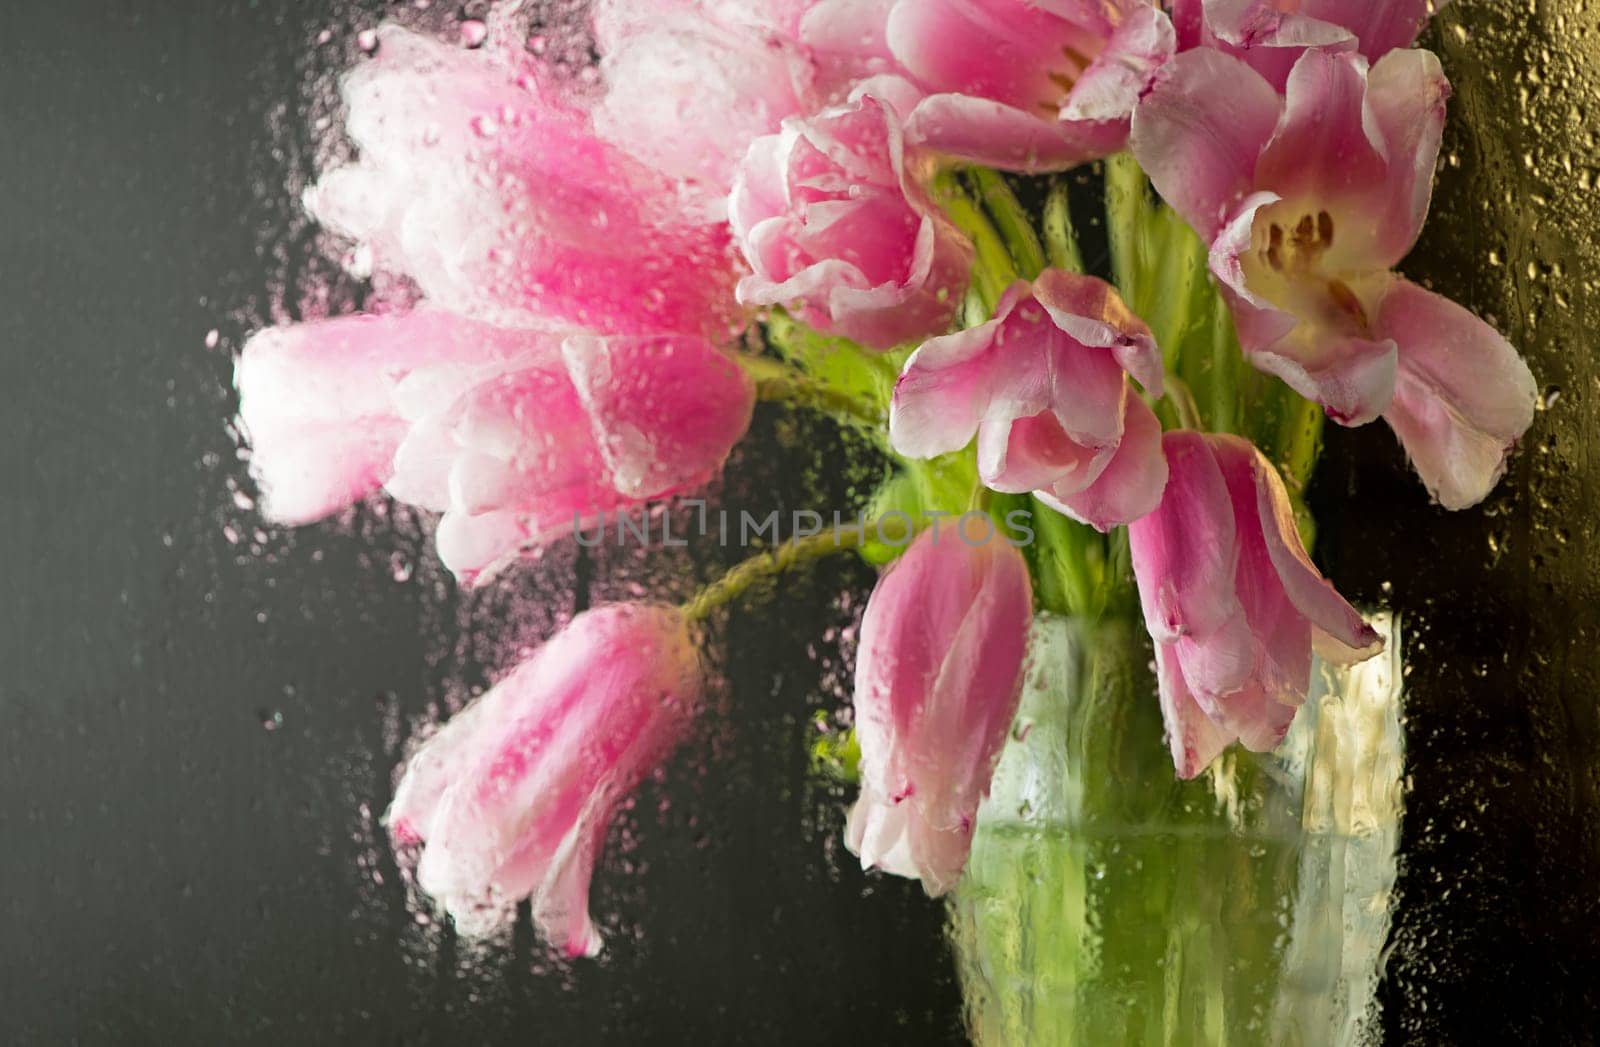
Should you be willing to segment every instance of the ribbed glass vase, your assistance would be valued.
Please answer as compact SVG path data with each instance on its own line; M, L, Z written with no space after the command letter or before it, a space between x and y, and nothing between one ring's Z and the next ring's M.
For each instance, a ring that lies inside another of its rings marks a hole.
M1148 641L1139 622L1106 618L1094 624L1044 614L1038 619L1020 717L980 816L969 868L951 906L951 933L958 954L971 1034L982 1047L1005 1045L1337 1045L1361 1043L1373 1033L1374 992L1389 924L1401 809L1400 640L1396 620L1379 613L1373 621L1390 643L1384 655L1346 671L1316 665L1311 695L1281 748L1263 756L1233 748L1194 782L1177 781L1165 746Z

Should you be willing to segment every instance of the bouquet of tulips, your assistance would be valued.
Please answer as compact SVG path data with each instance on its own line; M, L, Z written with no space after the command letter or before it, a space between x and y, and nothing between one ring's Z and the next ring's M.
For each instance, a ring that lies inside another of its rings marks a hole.
M311 215L348 243L351 266L405 281L404 306L257 332L237 364L242 421L267 516L304 525L378 493L437 514L437 555L463 586L487 586L505 563L643 505L694 494L716 476L762 400L784 401L837 418L890 464L857 518L776 541L684 603L613 603L580 614L413 751L386 818L396 844L417 855L416 882L469 934L494 929L526 898L546 939L575 956L600 949L586 894L615 807L671 753L705 708L704 624L769 576L837 552L884 565L858 634L852 746L858 792L845 837L863 862L945 893L961 879L989 782L1016 715L1035 614L1095 616L1136 600L1153 645L1158 701L1177 777L1194 778L1234 742L1258 752L1278 745L1306 697L1314 654L1343 665L1373 656L1383 642L1306 555L1303 488L1317 457L1323 417L1350 427L1384 419L1439 504L1462 510L1487 496L1533 416L1536 386L1518 354L1488 323L1395 272L1424 223L1450 88L1433 53L1413 47L1434 6L1422 0L593 0L562 42L538 5L504 3L448 39L386 24L341 82L353 158L324 171L304 199Z

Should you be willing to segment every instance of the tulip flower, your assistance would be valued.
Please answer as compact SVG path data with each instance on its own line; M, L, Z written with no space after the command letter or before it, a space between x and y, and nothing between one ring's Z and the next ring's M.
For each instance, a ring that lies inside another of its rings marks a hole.
M245 346L237 377L244 426L253 448L252 469L263 490L265 513L280 522L304 523L338 510L383 486L400 501L443 513L436 538L442 561L465 583L480 581L518 550L570 531L577 519L699 487L713 477L749 423L754 399L752 383L729 357L695 336L558 336L536 331L507 331L433 309L400 316L348 318L263 331Z
M1178 44L1183 51L1202 45L1219 49L1243 60L1281 91L1296 60L1310 47L1354 51L1375 62L1392 50L1412 47L1429 18L1449 0L1299 0L1293 4L1264 0L1174 0L1171 6Z
M588 914L588 892L594 866L617 804L667 757L691 725L703 690L702 667L686 621L675 608L623 603L586 611L425 743L409 761L385 820L398 843L421 845L416 883L447 911L464 934L483 935L510 921L517 901L531 896L534 920L545 938L572 956L595 956L603 943Z
M1242 345L1254 364L1322 405L1337 422L1356 426L1383 415L1396 431L1430 492L1445 508L1460 509L1484 499L1504 470L1507 453L1532 421L1537 389L1527 367L1504 338L1471 313L1391 272L1413 245L1426 213L1449 87L1432 53L1393 49L1372 67L1357 53L1308 50L1296 61L1283 96L1248 65L1214 49L1182 53L1165 66L1134 116L1131 147L1160 193L1211 244L1210 265L1232 310Z
M1033 172L1062 170L1119 150L1127 138L1129 115L1155 69L1175 51L1173 28L1163 11L1142 0L1062 0L1041 4L1026 0L897 0L887 18L886 43L895 58L928 94L911 116L908 132L911 139L935 150L968 161L1004 169Z
M974 328L926 341L908 360L894 392L890 423L891 443L897 452L912 458L928 458L960 450L976 436L979 475L990 489L1007 492L1033 491L1054 508L1102 530L1131 521L1154 507L1167 477L1160 449L1160 426L1152 411L1125 381L1131 372L1148 389L1159 394L1163 376L1161 355L1149 331L1108 285L1096 278L1049 269L1031 284L1019 281L1003 294L993 319Z
M247 340L236 368L235 383L240 395L240 419L251 448L251 471L261 492L261 507L267 518L279 523L302 525L332 514L377 491L391 477L393 456L409 429L395 399L401 382L415 370L438 373L442 365L467 376L528 356L555 357L559 339L538 332L510 331L470 321L438 309L422 308L406 315L358 316L261 330ZM448 402L449 392L435 387L430 399Z
M849 814L846 841L863 866L920 879L930 896L940 895L956 884L967 861L976 814L1017 709L1031 610L1031 585L1023 555L1002 539L972 545L966 532L925 531L883 576L869 600L862 624L855 683L856 736L860 746L861 795Z
M928 196L918 181L921 162L904 148L899 115L915 92L906 82L883 76L858 87L848 102L803 119L786 120L780 133L755 140L740 166L730 200L730 222L753 273L739 282L738 300L748 304L789 306L810 325L880 350L947 329L962 299L972 259L971 246Z
M1255 447L1239 437L1180 431L1168 432L1162 440L1171 475L1158 508L1129 527L1132 559L1146 624L1155 646L1161 704L1178 776L1194 778L1235 738L1253 751L1270 751L1282 740L1309 688L1313 649L1331 663L1352 664L1380 652L1383 640L1314 568L1300 540L1287 494L1275 469Z
M378 31L376 53L344 78L346 129L359 150L356 161L326 172L305 197L318 220L369 249L373 265L409 276L433 304L505 326L581 327L608 334L692 333L723 341L736 317L728 299L734 273L725 230L682 214L674 184L597 137L586 114L570 106L533 71L512 67L498 51L461 49L390 26Z

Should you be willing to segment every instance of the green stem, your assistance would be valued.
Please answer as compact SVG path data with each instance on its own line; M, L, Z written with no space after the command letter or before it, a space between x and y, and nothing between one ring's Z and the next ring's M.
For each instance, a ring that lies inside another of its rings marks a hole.
M1071 219L1068 188L1064 182L1057 182L1050 190L1044 207L1043 220L1044 243L1050 265L1055 268L1080 273L1084 272L1084 264Z
M991 314L1003 291L1019 276L1006 243L982 208L964 191L955 172L944 172L934 178L931 188L934 198L952 221L972 242L976 255L971 278L973 291L980 300L985 317Z
M1195 398L1189 386L1181 377L1170 373L1165 376L1166 390L1174 405L1181 427L1199 432L1206 430Z
M740 356L738 363L754 380L758 400L789 403L809 408L881 434L886 418L879 406L816 379L779 361L761 357Z
M978 199L1007 249L1019 276L1031 281L1046 267L1045 251L1033 227L1030 217L1001 174L989 168L975 167L968 169L968 176Z
M864 542L868 533L877 534L884 520L880 519L846 527L835 527L817 534L790 540L742 562L702 589L681 606L682 613L690 622L703 620L716 610L737 599L758 584L769 581L791 569L835 553L858 549Z

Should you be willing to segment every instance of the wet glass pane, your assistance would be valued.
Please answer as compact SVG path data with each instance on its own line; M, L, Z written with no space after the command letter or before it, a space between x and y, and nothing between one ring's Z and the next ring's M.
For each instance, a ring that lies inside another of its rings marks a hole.
M1450 86L1430 209L1409 253L1402 155L1422 154L1443 82L1400 56L1429 4L1078 4L1070 0L162 2L17 6L0 32L1 521L14 542L0 648L0 891L5 907L0 1038L21 1043L1425 1044L1593 1041L1600 867L1593 426L1599 15L1577 0L1518 6L1455 0L1421 32ZM1200 50L1217 57L1225 137L1314 95L1309 127L1203 213L1207 158L1146 145ZM1218 548L1250 665L1228 678L1227 646L1174 591ZM1385 387L1354 351L1260 342L1240 287L1296 322L1398 352ZM1371 16L1317 53L1329 82L1365 93L1339 124L1337 90L1312 93L1262 39ZM1531 427L1515 420L1519 373L1464 334L1496 328L1533 372ZM1202 448L1216 497L1162 517ZM929 520L966 513L990 531L931 549ZM1127 465L1143 432L1162 475ZM1383 142L1364 161L1339 128ZM1013 371L1030 345L1051 362Z

